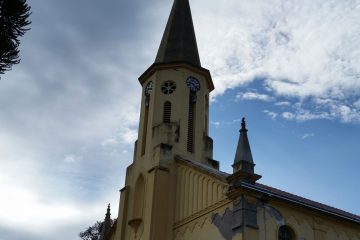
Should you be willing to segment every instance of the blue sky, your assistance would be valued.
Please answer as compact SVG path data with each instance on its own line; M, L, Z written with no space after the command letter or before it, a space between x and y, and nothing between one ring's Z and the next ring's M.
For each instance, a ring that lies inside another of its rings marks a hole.
M172 0L139 0L127 1L109 0L105 2L83 0L41 1L29 0L33 12L31 29L21 40L21 63L2 76L0 83L0 177L1 206L7 206L0 211L0 236L7 240L24 239L77 239L77 233L98 220L103 219L107 203L111 202L113 217L117 215L118 190L123 187L125 170L132 160L133 144L137 135L141 89L137 79L154 61L171 6ZM221 4L215 0L190 0L202 66L210 70L215 84L210 110L210 134L214 141L214 158L220 162L222 170L230 172L236 146L241 117L247 116L250 142L257 172L263 176L262 183L358 214L360 210L358 203L360 196L359 183L360 97L360 2L355 0L269 1L264 0L248 1L228 0Z

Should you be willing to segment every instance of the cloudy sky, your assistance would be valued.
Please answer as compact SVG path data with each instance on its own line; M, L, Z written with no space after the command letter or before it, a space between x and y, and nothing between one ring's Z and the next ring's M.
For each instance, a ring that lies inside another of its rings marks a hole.
M107 202L112 204L112 216L116 217L119 194L118 190L123 187L125 170L132 160L133 144L137 137L141 89L137 78L153 63L173 0L109 0L103 1L75 0L28 0L33 12L31 29L21 40L21 63L1 77L0 86L0 236L1 240L49 240L78 239L77 233L104 217ZM221 170L230 172L235 151L241 116L247 116L249 135L257 172L263 176L261 182L360 215L359 199L360 161L360 6L360 0L282 0L274 1L262 0L244 1L190 0L202 65L211 71L216 89L212 93L210 133L214 140L214 158L221 162Z

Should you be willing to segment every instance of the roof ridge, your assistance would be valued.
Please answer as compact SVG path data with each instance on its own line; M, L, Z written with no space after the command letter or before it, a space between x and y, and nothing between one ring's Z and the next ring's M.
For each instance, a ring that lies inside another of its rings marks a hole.
M260 185L258 186L263 187L270 189L270 190L274 190L278 192L282 193L286 195L290 195L293 197L297 198L297 200L302 202L306 204L314 205L318 205L319 208L323 208L325 210L335 210L332 212L338 212L339 214L341 213L344 215L348 215L352 217L352 218L356 218L360 223L360 215L355 214L338 208L319 202L314 200L291 193L280 189L263 184L259 183L254 184L256 185ZM305 200L306 201L301 201L301 200Z

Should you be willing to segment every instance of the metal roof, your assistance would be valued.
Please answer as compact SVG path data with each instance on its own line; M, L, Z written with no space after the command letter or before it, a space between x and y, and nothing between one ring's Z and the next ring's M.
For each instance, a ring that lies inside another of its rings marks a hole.
M241 182L237 187L245 189L262 193L266 195L270 198L274 198L291 203L315 210L336 217L360 224L360 216L355 214L344 211L312 200L283 191L263 184L257 183L252 184L244 182ZM231 174L229 174L210 167L198 162L189 159L182 156L175 156L176 160L181 161L197 169L204 171L220 180L226 181L225 179Z
M197 46L195 33L190 9L189 0L174 0L171 12L165 29L159 49L154 63L164 63L183 62L200 67L201 65Z

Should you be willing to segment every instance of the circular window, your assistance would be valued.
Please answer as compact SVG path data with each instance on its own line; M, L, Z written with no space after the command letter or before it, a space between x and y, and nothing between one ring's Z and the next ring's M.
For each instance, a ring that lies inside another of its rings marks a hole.
M171 94L176 90L176 86L175 82L171 81L168 81L164 82L161 86L161 90L164 94L169 95L167 94Z

